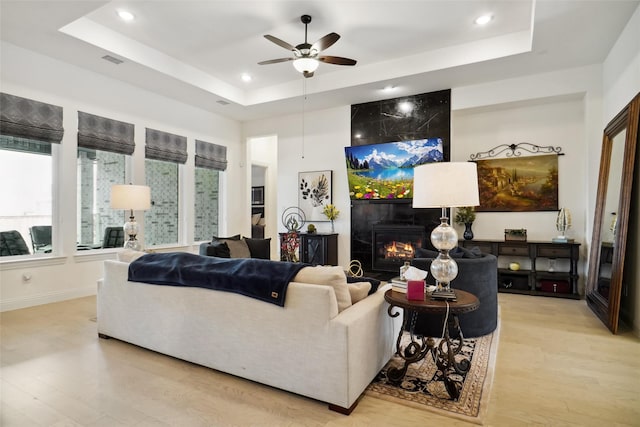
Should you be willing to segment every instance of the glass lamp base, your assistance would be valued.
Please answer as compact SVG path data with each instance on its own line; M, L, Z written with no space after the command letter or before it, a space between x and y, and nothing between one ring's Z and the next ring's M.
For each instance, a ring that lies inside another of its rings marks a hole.
M141 251L142 247L139 241L135 240L135 236L134 238L126 241L124 245L124 249L129 249L137 251Z

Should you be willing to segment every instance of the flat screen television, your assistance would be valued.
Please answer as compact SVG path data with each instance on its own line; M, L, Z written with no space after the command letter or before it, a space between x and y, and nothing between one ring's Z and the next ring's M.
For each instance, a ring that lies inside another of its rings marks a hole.
M345 152L350 198L357 200L395 199L411 199L413 192L413 168L424 163L444 161L442 138L428 138L430 139L413 140L366 145L345 147Z

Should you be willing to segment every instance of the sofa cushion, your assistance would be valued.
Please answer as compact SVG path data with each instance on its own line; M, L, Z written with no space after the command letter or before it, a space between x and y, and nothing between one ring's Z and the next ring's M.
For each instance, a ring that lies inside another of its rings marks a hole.
M241 235L239 234L228 237L222 237L214 236L212 237L212 241L219 240L241 240Z
M452 258L478 258L482 256L482 253L479 247L475 246L471 248L467 248L458 246L449 251L449 256ZM416 258L436 258L439 254L439 252L422 248L416 248Z
M439 252L422 248L416 248L415 253L415 258L435 258L438 256Z
M307 266L298 272L292 281L311 284L333 286L336 296L338 307L338 313L352 305L351 298L345 274L341 267L337 266Z
M210 244L206 246L206 256L213 256L223 258L230 258L231 256L229 247L225 241L219 240L213 240Z
M140 257L146 254L146 252L133 250L131 249L124 249L126 250L119 251L117 254L117 259L118 261L130 263L134 261Z
M229 249L231 258L251 258L251 254L249 248L247 244L244 240L225 240L224 242L226 243Z
M352 283L348 285L348 289L351 297L352 304L355 304L368 296L369 292L372 287L371 283L362 281L364 282L360 282Z
M370 295L376 292L381 282L380 280L364 276L360 277L347 276L347 283L351 284L354 283L363 282L367 282L371 285L370 289L368 293Z
M244 237L243 239L246 243L249 249L252 258L266 259L270 259L270 252L271 238L261 239L256 239Z

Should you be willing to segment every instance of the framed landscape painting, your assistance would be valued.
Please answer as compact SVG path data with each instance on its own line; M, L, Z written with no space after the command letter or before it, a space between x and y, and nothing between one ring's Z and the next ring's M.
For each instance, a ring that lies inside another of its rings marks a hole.
M304 212L306 221L329 221L327 217L323 214L323 210L326 205L332 203L332 170L322 170L324 171L299 172L298 195L298 207Z
M476 207L476 211L482 212L541 211L558 211L558 155L547 155L478 160L478 181L480 200L480 206Z

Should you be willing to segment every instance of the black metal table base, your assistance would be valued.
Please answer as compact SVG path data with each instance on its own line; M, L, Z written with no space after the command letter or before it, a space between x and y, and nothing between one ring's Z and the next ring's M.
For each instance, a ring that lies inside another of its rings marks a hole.
M465 358L456 359L463 346L463 337L457 314L450 314L447 321L448 323L444 329L443 337L437 345L434 338L414 335L414 329L418 313L406 309L402 327L398 336L396 344L396 354L404 360L403 366L399 368L392 367L387 370L387 378L394 383L400 383L406 374L409 365L424 359L429 353L442 373L445 387L450 397L455 401L459 398L462 382L455 378L456 375L464 375L470 370L470 361ZM403 349L401 343L403 334L408 325L411 340ZM454 327L458 332L460 337L452 339L449 333L449 327ZM398 317L399 312L392 313L393 306L389 306L388 313L391 317Z

